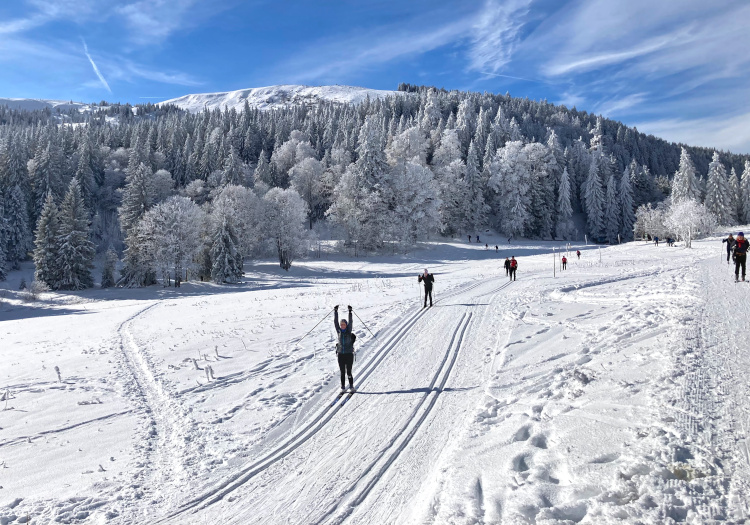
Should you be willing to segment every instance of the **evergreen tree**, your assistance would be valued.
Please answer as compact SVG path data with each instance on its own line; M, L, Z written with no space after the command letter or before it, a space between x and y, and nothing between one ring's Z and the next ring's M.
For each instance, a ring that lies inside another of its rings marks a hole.
M556 237L565 240L572 240L574 229L572 218L573 212L571 202L571 196L570 177L567 168L564 168L561 179L558 193L557 210Z
M74 177L77 181L85 204L89 210L93 210L94 206L95 179L92 167L92 160L91 147L88 140L84 139L79 150L79 159L76 171Z
M742 214L742 218L741 222L744 224L750 223L750 160L746 160L744 164L744 169L740 185L741 204Z
M116 281L115 278L115 270L118 257L114 249L110 246L106 253L104 265L102 271L101 288L107 288L115 286Z
M245 185L245 178L243 166L236 149L232 147L229 154L226 158L224 165L222 181L222 185Z
M119 215L121 227L126 234L136 226L138 222L148 210L152 207L154 198L154 191L152 185L152 173L145 163L141 163L138 167L129 174L126 179L126 184L123 192L122 203L119 209Z
M59 212L52 195L48 194L37 223L35 235L35 249L33 255L35 267L35 280L46 284L51 287L59 281L60 271L59 250L60 245L59 232Z
M704 203L707 209L715 215L720 225L728 225L732 223L732 200L729 190L725 166L721 162L717 152L714 152L712 161L709 165L708 178L706 184L706 195Z
M50 194L56 199L61 198L63 189L62 180L62 173L61 166L55 162L52 143L48 142L45 148L38 148L33 160L29 166L29 174L32 186L32 201L33 217L38 218L45 204L48 195Z
M233 283L238 281L244 276L243 263L243 257L238 248L239 243L235 232L226 216L224 216L219 225L214 235L210 253L212 263L211 276L214 282L219 283L223 283L228 282Z
M743 215L742 210L742 198L740 188L740 181L737 173L733 166L728 177L728 187L731 203L731 213L730 224L737 224Z
M606 236L609 243L614 245L618 240L618 235L620 232L620 224L621 212L620 205L617 193L617 184L615 176L611 176L607 182L606 197Z
M621 229L620 231L622 239L627 242L633 240L633 227L635 223L635 209L632 184L631 180L630 166L623 171L620 181L619 195L621 214Z
M471 141L468 149L466 167L464 178L463 191L465 192L463 205L464 227L464 231L471 232L481 231L486 223L486 218L489 208L485 203L484 198L484 187L482 183L482 178L479 168L478 152L474 145L474 141Z
M59 277L53 284L53 289L78 290L93 286L93 279L91 273L95 251L94 246L90 239L89 213L85 206L77 180L73 179L61 205L59 215L60 219L59 230Z
M599 238L602 234L604 229L604 197L602 189L602 184L599 174L600 172L599 167L600 163L607 160L596 154L591 157L591 162L588 175L585 181L583 189L583 201L585 208L587 223L587 228L590 236L595 240Z
M686 199L700 200L700 189L695 167L691 158L684 146L681 151L679 168L673 177L671 193L673 203Z
M20 184L15 184L6 195L4 208L5 216L5 254L7 262L11 269L18 269L20 261L26 260L33 245L32 236L29 224L27 195Z
M117 282L117 286L132 287L138 287L149 286L156 283L156 272L154 269L154 260L153 255L147 248L150 240L147 233L141 228L139 224L135 224L127 233L125 240L126 248L123 255L123 264L120 278Z

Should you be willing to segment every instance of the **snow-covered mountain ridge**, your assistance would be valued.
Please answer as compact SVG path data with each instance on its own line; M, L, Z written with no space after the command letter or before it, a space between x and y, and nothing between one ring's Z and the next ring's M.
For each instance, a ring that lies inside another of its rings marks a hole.
M62 111L66 111L72 109L77 109L80 111L86 111L90 110L92 105L81 102L75 102L68 100L35 99L25 98L0 98L0 106L6 106L11 109L18 110L25 110L29 111L42 110L48 108L54 110L58 109Z
M241 110L247 100L251 108L266 110L278 109L293 104L315 105L322 101L357 104L365 101L367 97L371 99L382 98L402 93L397 91L369 89L360 87L335 85L329 86L279 85L246 89L227 92L191 94L161 102L160 104L172 104L190 112L195 113L207 109L225 108Z

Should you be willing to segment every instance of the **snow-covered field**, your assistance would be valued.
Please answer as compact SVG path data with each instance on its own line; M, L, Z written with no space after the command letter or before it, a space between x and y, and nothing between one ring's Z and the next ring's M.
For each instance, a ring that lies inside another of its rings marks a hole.
M398 94L398 91L380 90L359 87L335 85L327 86L280 85L246 89L228 92L192 94L165 101L159 104L172 104L193 113L199 112L205 109L235 109L241 112L246 101L250 107L265 110L277 109L293 104L317 105L321 100L351 104L358 104L364 101L368 97L372 100Z
M235 287L189 282L178 289L94 290L24 303L15 291L21 274L11 272L0 308L3 364L0 377L0 524L31 523L411 524L726 523L745 523L750 495L747 433L750 422L750 359L746 331L750 294L749 284L734 284L717 238L695 242L692 251L637 242L608 248L583 247L580 261L571 253L568 269L553 276L553 242L502 244L499 253L466 243L427 244L412 256L357 258L333 256L296 262L288 274L269 261L247 266L246 282ZM300 339L337 304L354 306L358 354L353 370L359 391L348 402L332 404L339 386L331 315L304 340ZM422 310L416 278L425 266L435 273L435 306ZM509 283L500 264L510 254L520 258L518 281Z

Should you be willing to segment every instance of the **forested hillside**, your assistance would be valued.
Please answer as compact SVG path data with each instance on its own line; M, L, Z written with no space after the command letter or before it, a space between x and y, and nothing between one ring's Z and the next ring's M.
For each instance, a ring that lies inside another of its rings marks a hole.
M119 284L138 287L189 273L228 283L240 278L244 259L275 254L287 270L323 223L333 229L347 245L355 242L359 250L405 249L436 234L465 237L491 227L507 235L547 239L588 238L603 242L632 239L636 210L641 204L665 200L683 159L690 159L695 196L702 200L718 182L705 183L710 169L738 188L750 185L747 157L672 144L616 122L562 106L503 95L438 90L401 84L402 94L353 105L322 100L314 104L294 104L267 111L249 107L191 113L170 105L93 105L85 111L16 110L0 107L0 186L3 222L0 231L0 278L31 256L37 265L37 279L56 289L77 289L93 285L91 271L94 254L109 251L105 271L111 275L118 257L124 261ZM587 231L577 231L571 218L576 211L585 213ZM733 205L741 214L742 202Z

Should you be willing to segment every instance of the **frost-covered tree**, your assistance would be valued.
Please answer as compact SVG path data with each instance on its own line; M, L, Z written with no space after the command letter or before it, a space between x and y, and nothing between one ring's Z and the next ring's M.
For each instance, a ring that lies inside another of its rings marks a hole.
M244 274L243 267L244 260L239 245L239 241L229 218L225 215L219 226L214 233L210 253L212 265L211 272L211 277L213 281L220 284L226 282L233 283L239 281Z
M494 206L498 223L498 230L510 235L523 236L529 229L531 222L531 187L532 176L529 164L527 152L523 143L519 141L508 141L497 153L490 168L491 174L489 184L495 193L495 201Z
M135 227L148 210L152 207L154 199L154 191L152 183L152 174L151 170L145 163L141 163L137 168L133 169L126 179L125 187L122 193L122 204L119 209L119 217L122 230L127 234L131 229Z
M479 167L479 153L476 148L473 141L471 141L468 148L466 167L464 177L464 183L460 189L464 191L462 200L463 231L472 232L481 231L486 223L486 218L489 208L485 203L484 198L484 186L481 173Z
M622 240L627 241L633 240L633 228L635 221L634 206L634 194L631 182L632 179L630 171L632 165L624 170L621 177L619 187L619 202L621 213L621 227L620 231Z
M732 211L732 198L729 192L726 170L724 166L721 162L717 152L715 152L712 161L709 165L709 170L706 185L706 195L704 203L707 209L716 216L717 221L721 225L727 225L732 223L733 216Z
M750 223L750 160L746 160L744 166L743 174L741 179L740 186L741 203L740 205L742 212L742 217L741 221L744 225Z
M310 229L312 229L313 222L322 218L325 212L324 201L323 181L324 169L322 162L311 157L307 157L293 166L289 172L290 177L294 188L307 204L309 212L308 220Z
M740 181L737 172L733 166L728 176L728 187L731 203L731 213L730 224L736 224L740 219L743 216L741 203L742 199L740 188Z
M601 236L604 230L604 196L600 174L600 165L607 160L599 155L596 154L591 157L591 162L588 175L585 181L583 189L583 200L587 221L587 228L590 236L596 239Z
M21 184L15 184L5 196L4 210L5 216L5 254L7 263L11 269L18 269L20 261L26 260L33 245L32 235L29 224L28 205L28 197Z
M695 167L691 158L684 146L681 151L679 168L672 179L671 197L673 202L677 202L683 199L689 199L698 200L700 197L700 189Z
M28 169L32 187L32 203L33 215L36 219L40 214L49 193L56 199L61 198L64 190L62 179L62 170L56 150L49 141L45 147L40 147L32 160L28 163Z
M91 231L89 215L77 180L73 179L70 184L59 210L59 233L58 237L59 249L59 272L58 277L51 285L52 289L71 290L79 290L93 286L93 279L91 273L95 251L94 245L90 238Z
M685 248L691 248L692 240L711 233L717 228L717 221L715 216L709 211L707 207L692 199L682 199L672 204L666 214L665 219L665 225L668 229L676 234L678 240L685 241Z
M118 256L114 249L110 246L105 255L104 265L102 269L101 288L107 288L115 286L116 281L115 276L116 265L118 260Z
M232 229L237 237L239 251L245 257L249 256L257 248L261 234L259 227L263 217L262 202L251 190L245 187L229 185L223 188L212 202L211 216L212 230L216 231L221 222L227 217L231 223Z
M575 229L572 219L573 212L571 202L571 194L570 177L566 167L564 168L560 182L558 194L557 208L556 213L557 217L556 230L556 237L565 240L571 240Z
M222 185L245 185L245 173L243 165L239 155L235 148L231 147L229 154L225 160L223 168Z
M617 242L620 231L620 223L621 213L620 204L617 193L617 184L615 176L611 176L607 182L605 210L606 208L606 236L609 243L613 244Z
M301 254L308 234L305 226L308 210L305 202L294 189L283 190L279 188L272 188L264 197L264 228L263 235L274 248L277 254L281 268L288 271L295 259Z
M138 228L145 243L144 249L148 254L148 259L153 261L153 268L162 279L163 284L167 283L171 277L183 275L184 270L195 269L197 256L203 245L202 235L205 221L205 214L202 209L189 199L181 196L173 196L148 211L139 223Z
M59 213L52 194L48 195L37 223L35 235L35 246L33 257L35 268L35 280L50 286L58 282L60 270L59 265Z

